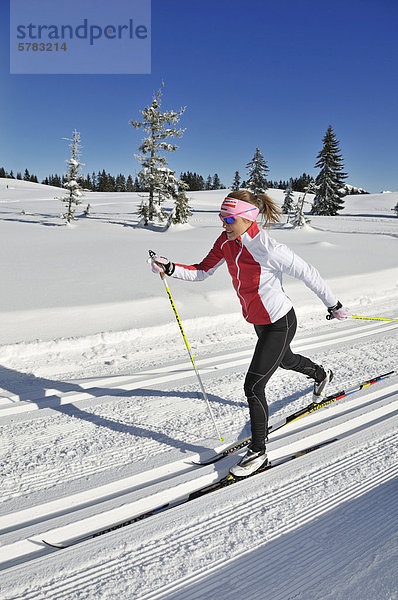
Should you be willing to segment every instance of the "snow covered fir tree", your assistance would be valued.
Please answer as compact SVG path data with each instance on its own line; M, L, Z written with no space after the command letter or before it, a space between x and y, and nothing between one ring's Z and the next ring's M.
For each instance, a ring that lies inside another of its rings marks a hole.
M180 191L175 198L175 206L172 214L171 221L174 224L182 224L187 222L192 213L191 209L187 201L186 195L184 191Z
M64 177L63 187L67 189L67 194L58 198L65 204L66 210L62 217L68 224L75 219L75 211L77 206L81 204L83 195L80 181L82 180L81 169L84 163L79 162L81 145L80 142L80 133L75 128L72 139L68 138L62 138L70 142L69 146L71 150L71 157L66 161L68 165L68 169Z
M248 181L244 183L246 183L246 187L254 194L263 193L267 190L268 186L266 176L269 171L269 168L259 148L257 146L255 154L253 158L246 166L248 170Z
M235 171L235 174L234 179L232 185L232 190L235 191L239 190L240 188L240 183L241 179L239 173L239 171Z
M289 184L285 191L284 196L284 201L282 207L282 212L283 214L287 214L287 223L289 222L290 218L290 214L293 208L294 198L292 183L292 179L290 179Z
M304 193L293 206L293 214L291 222L294 227L301 228L310 223L310 219L305 215L304 210L304 205L306 202L306 197L308 193L314 193L316 190L316 186L314 181L311 181L305 189Z
M189 188L185 182L175 177L175 171L169 169L166 157L161 153L166 152L174 152L179 147L166 141L172 137L182 137L185 130L175 127L187 107L182 108L178 111L171 110L162 112L161 107L162 90L164 84L163 81L157 93L153 93L152 104L139 111L143 117L142 121L131 120L130 124L137 129L142 128L148 135L139 147L140 154L134 156L141 162L142 168L138 175L140 182L140 187L148 192L148 197L143 199L137 211L146 226L151 222L156 224L165 220L167 214L162 207L163 201L171 199L178 203L178 208L174 210L172 218L173 222L185 222L190 214L188 200L184 191Z
M316 186L316 191L311 214L318 215L326 215L335 216L343 208L344 204L342 198L346 193L344 186L344 180L348 177L344 170L343 160L340 152L339 143L331 126L329 126L323 140L323 147L317 157L318 161L314 167L322 169L315 180Z

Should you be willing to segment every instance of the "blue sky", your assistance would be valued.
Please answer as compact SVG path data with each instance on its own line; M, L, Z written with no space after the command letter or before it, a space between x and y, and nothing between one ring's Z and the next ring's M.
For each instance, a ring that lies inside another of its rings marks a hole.
M301 0L247 0L152 0L152 71L146 75L9 75L9 30L7 0L0 0L2 5L0 32L1 121L0 166L17 171L27 168L41 179L50 173L64 172L68 149L63 137L70 137L74 128L81 132L85 173L104 169L112 173L136 174L140 167L133 156L143 135L129 124L129 119L140 119L139 109L151 102L152 94L164 79L163 109L187 107L179 125L187 129L176 153L169 155L169 166L177 171L195 171L205 176L217 172L226 186L231 184L235 169L245 178L247 164L258 145L269 165L271 179L276 180L297 176L305 172L316 175L315 163L327 126L332 125L339 141L350 183L375 192L388 189L398 191L397 147L398 133L398 45L397 41L398 5L394 0Z

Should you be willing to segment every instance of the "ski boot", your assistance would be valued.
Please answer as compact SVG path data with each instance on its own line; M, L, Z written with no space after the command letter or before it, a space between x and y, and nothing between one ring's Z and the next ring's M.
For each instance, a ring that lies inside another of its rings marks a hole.
M268 463L267 455L265 449L257 452L252 450L249 445L249 447L246 453L238 463L230 468L230 474L237 478L241 478L246 477L253 474L261 468L267 465Z
M325 399L326 395L326 391L329 384L333 378L333 373L331 369L324 369L324 378L320 381L315 380L314 384L313 393L313 403L321 403Z

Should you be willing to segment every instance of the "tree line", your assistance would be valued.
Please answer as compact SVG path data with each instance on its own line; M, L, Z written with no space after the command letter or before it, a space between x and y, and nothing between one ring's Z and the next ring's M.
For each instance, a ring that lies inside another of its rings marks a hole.
M129 191L146 192L139 206L138 211L142 225L158 224L167 219L168 223L185 223L191 214L191 210L186 192L197 190L215 190L225 188L217 173L208 176L206 180L199 174L190 172L181 173L180 178L176 177L175 172L169 168L165 153L177 151L178 146L168 141L172 137L181 138L186 130L177 127L180 118L186 109L161 111L163 81L160 88L153 96L151 104L140 111L143 120L131 120L130 124L136 129L142 128L147 135L138 148L139 154L133 155L141 164L141 169L134 181L130 174L127 178L122 174L114 176L104 170L83 177L81 167L85 165L80 162L80 133L74 130L70 145L71 153L68 171L62 176L57 174L46 177L43 183L59 186L67 190L67 195L59 198L70 207L64 217L68 222L74 218L74 206L80 204L83 191L88 190L108 192L121 191ZM344 206L344 196L354 191L351 186L347 186L344 181L347 177L337 138L331 126L329 126L323 139L323 146L318 155L315 168L321 169L316 179L305 173L300 177L286 181L273 181L269 179L269 166L258 146L253 157L246 165L246 179L242 180L239 171L235 171L235 175L232 184L232 190L244 188L256 194L264 193L268 188L275 187L285 189L285 199L284 212L289 210L290 199L293 191L304 192L299 209L302 216L306 193L314 193L311 214L322 215L336 215ZM36 182L38 178L26 169L23 179ZM171 200L174 204L171 211L163 208L164 200ZM7 176L3 167L0 176ZM22 178L21 173L17 173L17 178ZM85 214L89 215L89 205Z
M132 175L125 176L121 173L115 176L104 170L96 172L78 177L82 189L97 192L147 192L140 183L138 176L133 179ZM220 179L219 174L209 175L205 178L201 175L195 172L188 171L180 173L180 179L188 185L188 191L204 191L222 189L227 189L227 187ZM268 180L267 183L269 188L281 189L286 190L290 185L294 191L303 192L313 178L309 175L304 173L299 177L276 181ZM30 173L28 169L25 169L24 174L18 171L15 177L13 170L8 173L4 167L0 167L0 178L9 178L39 183L37 175ZM61 175L56 173L47 176L40 183L60 188L64 187L67 180L65 173ZM350 189L347 193L360 193L354 188ZM247 182L242 180L241 187L246 188ZM237 170L235 176L240 174ZM231 182L232 188L235 182Z
M23 177L21 172L17 172L17 173L16 177L12 169L9 173L3 168L5 167L0 167L0 178L7 178L21 180L28 181L36 183L39 183L38 179L36 175L30 173L28 169L25 169L25 171Z

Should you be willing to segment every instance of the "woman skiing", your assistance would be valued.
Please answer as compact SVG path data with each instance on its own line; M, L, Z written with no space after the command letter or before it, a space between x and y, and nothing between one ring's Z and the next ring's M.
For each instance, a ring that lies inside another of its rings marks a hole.
M223 231L206 257L199 264L187 265L175 263L164 257L156 256L152 259L152 270L156 273L164 272L171 277L192 281L200 281L213 274L225 261L236 292L240 301L244 318L253 325L258 338L253 357L244 381L244 391L249 405L252 439L245 456L231 468L231 473L238 478L252 474L267 463L266 447L268 423L268 407L265 395L265 386L278 367L299 372L314 380L313 400L319 403L324 397L328 383L333 379L333 372L303 356L293 353L290 347L297 325L296 316L291 302L282 287L282 273L286 273L304 282L320 299L326 306L331 318L346 319L347 313L315 268L307 263L286 246L272 239L265 230L259 228L256 220L259 214L263 216L263 227L269 227L270 223L279 221L280 213L272 199L266 194L255 195L246 190L232 192L224 199L219 216L223 224Z

